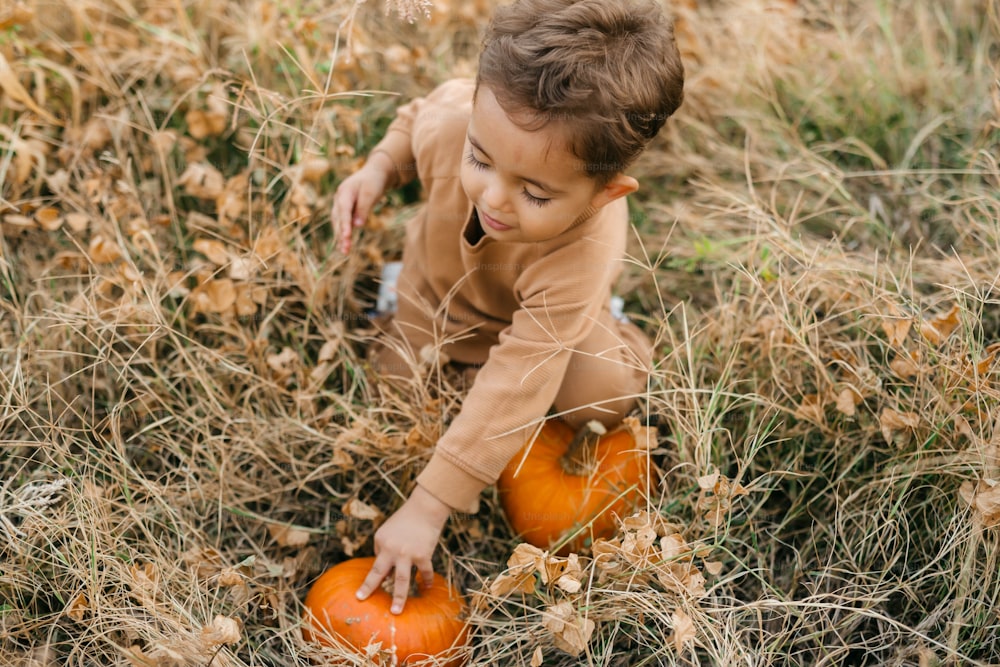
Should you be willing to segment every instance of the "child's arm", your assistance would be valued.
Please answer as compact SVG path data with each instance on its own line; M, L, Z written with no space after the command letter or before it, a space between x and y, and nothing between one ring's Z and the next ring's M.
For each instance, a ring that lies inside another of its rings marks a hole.
M369 573L356 594L359 599L366 599L390 573L394 571L392 613L401 613L408 595L412 568L416 567L425 585L429 585L433 580L432 556L451 508L418 485L403 506L392 515L375 533L374 540L376 559Z
M386 190L404 185L417 177L414 140L419 134L413 132L418 117L425 108L435 115L454 113L455 99L471 96L473 84L471 80L452 80L442 84L425 97L418 97L396 109L395 116L382 139L370 152L363 168L343 181L335 194L331 217L335 233L338 237L340 250L345 253L351 248L351 234L354 228L362 226L374 205ZM422 141L433 142L435 138L429 137Z
M335 193L331 216L335 234L339 237L339 249L345 254L350 251L352 230L364 224L374 205L388 189L404 185L415 177L415 160L411 138L411 134L415 118L425 103L425 98L417 98L396 109L396 115L381 141L371 150L363 167L342 182Z
M395 165L388 153L377 150L370 154L364 166L341 183L335 194L331 216L340 251L346 255L350 250L352 241L352 229L363 225L375 204L385 192L396 171Z

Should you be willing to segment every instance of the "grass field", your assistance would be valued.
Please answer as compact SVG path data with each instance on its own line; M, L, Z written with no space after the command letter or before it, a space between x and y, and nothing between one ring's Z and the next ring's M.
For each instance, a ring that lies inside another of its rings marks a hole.
M412 1L413 24L374 0L2 0L0 7L0 665L262 666L365 663L345 652L307 646L300 637L301 599L322 570L352 555L370 555L372 530L403 501L439 432L460 406L462 392L436 367L409 393L376 386L363 367L375 280L382 262L399 256L403 224L420 197L416 188L392 193L349 258L336 253L328 213L335 184L359 165L401 102L452 76L474 74L479 36L493 3L435 0L429 17ZM652 459L663 479L642 513L623 521L619 537L579 556L579 590L539 581L533 592L503 594L503 571L518 546L490 489L477 515L456 515L445 528L436 566L469 595L475 665L983 665L1000 663L1000 15L996 0L679 0L672 6L687 69L686 102L632 172L643 184L632 202L635 235L620 289L631 317L655 339L658 359L640 408L655 426Z

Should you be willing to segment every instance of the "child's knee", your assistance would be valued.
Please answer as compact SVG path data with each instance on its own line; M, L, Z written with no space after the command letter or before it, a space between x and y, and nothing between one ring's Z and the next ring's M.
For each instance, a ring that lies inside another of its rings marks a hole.
M610 427L615 425L634 408L640 396L645 392L652 359L652 345L644 333L633 324L617 322L613 324L604 323L572 356L553 407L573 426L595 419Z
M638 397L645 389L645 371L630 365L623 359L611 360L584 356L575 352L561 387L556 397L554 407L570 425L576 426L595 419L609 427L616 425L635 405Z

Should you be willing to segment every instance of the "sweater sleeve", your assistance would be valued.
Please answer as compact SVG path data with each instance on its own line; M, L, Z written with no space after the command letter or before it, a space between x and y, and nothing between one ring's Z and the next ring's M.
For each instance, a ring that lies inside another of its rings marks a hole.
M545 257L528 268L518 281L517 288L521 301L510 326L501 333L499 343L491 349L487 362L480 370L459 414L439 441L430 461L416 481L428 491L453 508L464 509L474 507L482 490L495 481L541 419L545 417L559 390L574 349L589 334L608 295L596 286L609 285L610 262L598 243L578 243ZM603 275L582 276L580 266L585 271Z
M465 79L453 79L441 84L425 97L418 97L397 108L394 120L390 124L383 138L369 153L382 152L388 155L394 164L395 181L392 186L397 187L407 184L417 175L416 156L417 149L414 142L414 133L415 125L422 113L439 113L443 109L447 109L468 96L473 82Z

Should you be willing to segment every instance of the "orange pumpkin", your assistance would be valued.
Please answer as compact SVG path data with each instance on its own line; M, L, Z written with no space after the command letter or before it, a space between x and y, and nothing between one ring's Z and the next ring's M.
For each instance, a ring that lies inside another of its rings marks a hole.
M648 463L645 451L637 447L630 431L623 428L604 435L584 454L591 464L580 466L567 458L574 435L573 429L561 420L553 419L545 422L536 439L511 460L498 479L497 486L504 511L512 528L524 541L543 549L551 549L573 533L581 532L555 552L560 555L579 550L596 539L613 537L617 527L615 516L627 516L648 490L650 478L655 479L655 473ZM572 458L581 459L578 453Z
M448 659L447 653L458 653L466 642L468 630L461 596L445 579L435 572L431 587L415 586L418 590L408 598L402 613L397 615L390 613L392 595L380 587L365 601L358 600L355 594L370 570L375 558L369 557L348 560L332 567L322 574L308 591L305 602L303 638L330 646L329 636L337 637L361 653L371 644L381 642L381 648L395 654L394 664L404 665L434 656ZM445 663L449 667L458 667L466 661L459 655Z

